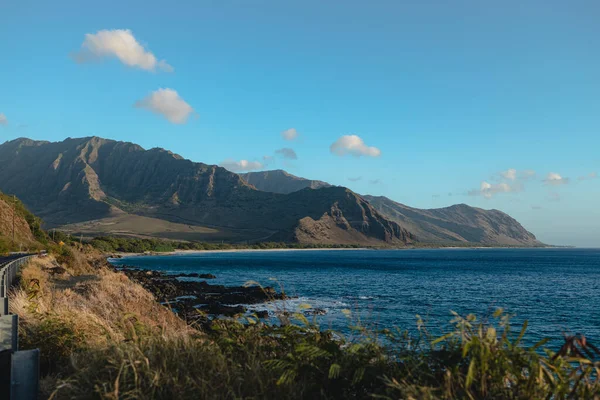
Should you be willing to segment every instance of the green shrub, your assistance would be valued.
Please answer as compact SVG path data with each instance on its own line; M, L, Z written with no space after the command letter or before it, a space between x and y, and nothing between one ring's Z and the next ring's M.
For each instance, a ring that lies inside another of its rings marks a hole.
M454 330L437 339L431 339L423 329L416 338L403 331L370 332L359 327L351 339L329 331L322 331L298 315L304 326L291 325L275 326L264 324L255 319L215 321L206 334L187 338L169 338L154 334L145 336L139 334L127 342L115 343L107 348L82 351L75 353L74 373L57 386L56 398L88 398L92 392L99 398L156 399L229 399L246 398L269 399L394 399L401 398L424 399L539 399L595 398L600 395L598 376L600 365L590 352L592 348L583 341L573 341L556 353L548 350L541 352L541 345L523 346L524 329L516 335L511 332L507 317L499 311L493 323L477 323L474 316L454 318Z

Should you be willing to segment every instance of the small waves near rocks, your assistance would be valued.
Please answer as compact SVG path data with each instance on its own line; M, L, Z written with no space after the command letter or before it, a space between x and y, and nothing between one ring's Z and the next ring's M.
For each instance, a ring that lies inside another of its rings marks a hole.
M563 333L580 333L600 342L600 249L424 249L416 250L263 251L215 253L207 252L160 256L126 257L110 261L117 267L128 265L143 270L158 271L171 276L181 274L211 274L216 277L208 283L197 277L180 277L176 280L194 282L201 296L188 302L206 306L206 295L215 287L243 288L246 282L255 281L265 286L272 286L275 293L285 292L287 298L276 298L268 304L265 297L219 298L220 306L243 307L245 312L255 312L275 321L280 315L300 312L309 317L315 317L320 326L343 331L356 322L375 327L415 329L418 314L430 332L434 334L447 330L454 311L462 315L473 313L482 318L489 317L499 306L513 316L512 320L516 327L528 319L528 337L533 340L547 337L560 342ZM195 294L178 292L175 297Z

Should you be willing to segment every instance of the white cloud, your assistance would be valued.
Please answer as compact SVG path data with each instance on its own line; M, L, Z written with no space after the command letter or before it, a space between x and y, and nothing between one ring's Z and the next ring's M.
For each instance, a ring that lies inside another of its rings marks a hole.
M282 148L280 149L275 151L275 153L282 156L282 157L286 159L297 160L298 158L296 153L293 149L289 148Z
M505 179L514 180L517 178L517 170L515 169L509 169L505 171L503 171L500 173Z
M372 184L377 184L381 183L380 179L375 179L373 180L369 180L369 183Z
M569 183L569 178L563 178L560 174L552 172L549 172L544 182L549 185L560 185Z
M341 156L345 156L346 154L350 154L356 157L364 156L377 157L382 154L379 148L367 146L359 136L355 135L346 135L341 137L330 146L331 153Z
M294 128L290 128L281 132L281 136L286 140L290 141L294 140L298 137L298 133L296 129Z
M0 113L0 125L6 125L4 126L8 125L8 120L5 115L4 113Z
M87 62L92 61L106 57L116 57L125 65L151 71L161 70L167 72L172 72L173 68L164 60L157 60L154 54L144 48L136 39L130 30L126 29L116 29L114 30L101 30L94 34L86 34L80 50L73 55L74 59L78 62Z
M520 181L527 180L533 178L537 173L533 170L519 170L511 168L504 171L502 171L497 174L500 180L517 181L522 180ZM494 176L493 179L497 179L497 176Z
M492 184L482 180L479 190L472 190L468 192L469 195L476 196L480 195L488 199L493 197L496 193L507 193L516 191L516 189L512 187L507 183Z
M363 178L360 176L356 177L352 177L348 178L349 181L354 182L360 181Z
M167 88L161 88L151 93L143 99L136 102L134 107L146 109L153 112L153 113L163 115L166 119L175 124L182 124L186 123L190 115L194 113L193 108L179 96L175 90Z
M255 161L242 160L238 161L232 160L226 160L221 162L220 166L229 170L233 172L245 172L262 169L263 168L263 164L259 162Z

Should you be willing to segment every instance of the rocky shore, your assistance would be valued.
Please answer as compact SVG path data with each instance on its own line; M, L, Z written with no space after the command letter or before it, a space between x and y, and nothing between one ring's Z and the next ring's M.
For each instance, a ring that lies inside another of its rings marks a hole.
M215 275L194 273L184 274L167 274L159 271L145 270L127 266L117 268L131 279L137 282L154 295L157 300L163 304L171 306L174 312L189 323L208 323L213 316L232 316L245 313L247 309L240 304L255 304L287 298L285 293L278 293L273 287L243 286L234 286L212 285L201 279L215 279ZM263 318L268 317L268 312L259 313L259 317ZM195 278L194 280L179 278Z

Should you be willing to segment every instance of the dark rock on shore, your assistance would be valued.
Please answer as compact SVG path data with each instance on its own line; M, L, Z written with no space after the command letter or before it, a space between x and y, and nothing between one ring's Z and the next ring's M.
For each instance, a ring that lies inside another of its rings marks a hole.
M202 314L230 316L243 313L248 310L239 304L255 304L275 300L288 298L284 293L279 293L272 287L263 288L256 286L237 286L211 285L204 281L180 281L178 277L186 277L201 278L206 275L206 279L214 279L214 275L208 274L187 274L169 275L162 272L125 267L120 270L131 279L137 282L153 294L159 302L170 305L178 315L190 322L196 322L207 323L206 319Z
M265 319L269 317L269 312L266 310L261 310L263 311L258 311L255 313L258 318Z
M181 277L192 278L211 279L216 279L216 276L212 274L208 274L190 273L183 273L179 274L167 275L170 277Z

